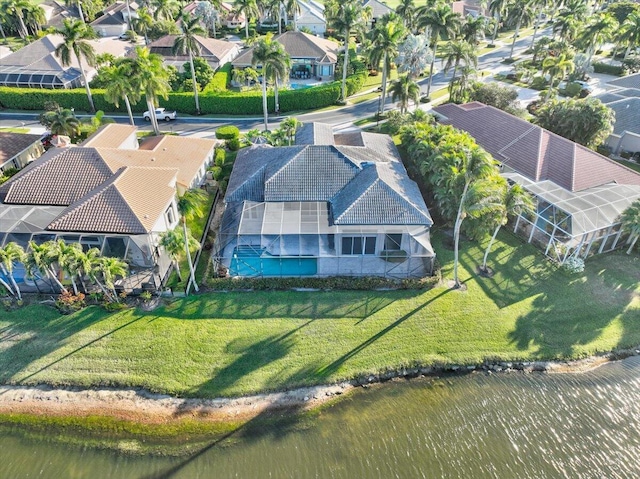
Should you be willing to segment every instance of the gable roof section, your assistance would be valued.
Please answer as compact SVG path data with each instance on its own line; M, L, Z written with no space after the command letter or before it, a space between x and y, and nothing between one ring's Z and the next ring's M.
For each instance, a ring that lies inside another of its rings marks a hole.
M371 7L372 11L372 18L377 19L388 13L394 12L390 7L382 3L377 0L362 0L363 7Z
M615 114L615 120L613 133L619 135L627 131L635 133L640 133L640 97L630 97L626 98L622 96L617 100L609 103L606 105L613 110Z
M102 126L84 142L82 146L89 147L120 148L125 141L132 135L136 135L137 127L130 125L111 123Z
M303 124L297 131L295 137L295 143L298 145L331 145L335 144L334 138L333 127L332 125L321 123L313 122Z
M273 40L282 44L285 50L292 59L301 58L312 58L318 60L322 60L323 63L335 63L337 60L338 43L301 32L289 31L273 37ZM240 54L236 59L232 61L233 65L243 66L252 64L253 47Z
M409 179L401 164L394 162L368 165L341 191L332 199L332 212L334 225L410 225L415 224L431 226L433 223L421 194L415 182Z
M177 170L157 168L132 168L122 167L107 181L67 208L48 226L48 230L83 232L131 234L143 234L152 229L159 216L163 214L167 206L175 194L175 190L171 185ZM153 185L153 192L141 186L146 183Z
M41 135L6 132L0 132L0 165L16 156L35 143L40 141Z
M497 159L517 172L534 181L549 180L570 191L579 191L592 187L614 182L621 184L640 185L640 174L589 149L493 107L477 103L459 106L452 104L444 105L434 108L435 112L445 117L442 123L451 125L467 132L474 137L477 143Z
M195 38L201 49L200 56L205 57L214 57L218 62L232 51L237 48L236 44L227 41L223 41L211 38L203 37L196 34ZM173 52L173 46L178 35L166 35L151 43L148 47L152 53L158 53L164 56L183 57L188 57L188 55L175 55Z
M50 150L39 159L31 163L8 181L0 187L0 201L11 204L21 204L63 206L70 205L107 180L115 173L120 165L116 166L111 162L105 161L95 149L89 148L74 147L60 150L56 149Z

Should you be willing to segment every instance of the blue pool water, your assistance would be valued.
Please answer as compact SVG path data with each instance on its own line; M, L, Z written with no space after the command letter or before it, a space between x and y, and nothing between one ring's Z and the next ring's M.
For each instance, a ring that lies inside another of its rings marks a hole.
M261 249L250 247L235 247L229 270L230 276L308 276L317 274L317 258L282 258L273 256Z
M292 89L307 89L312 87L312 85L303 84L295 83L291 83L290 85Z

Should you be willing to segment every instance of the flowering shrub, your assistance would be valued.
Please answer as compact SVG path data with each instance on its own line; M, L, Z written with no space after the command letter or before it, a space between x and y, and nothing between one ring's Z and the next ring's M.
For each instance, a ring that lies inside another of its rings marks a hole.
M564 269L570 273L574 274L583 272L585 268L585 264L583 259L578 257L572 256L565 261L563 265Z
M85 296L83 293L79 293L76 295L69 291L60 294L57 299L55 303L56 308L63 314L70 314L74 312L78 311L85 307Z

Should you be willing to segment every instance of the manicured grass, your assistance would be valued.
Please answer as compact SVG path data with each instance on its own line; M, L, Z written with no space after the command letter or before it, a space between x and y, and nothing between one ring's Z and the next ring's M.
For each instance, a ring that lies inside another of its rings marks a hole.
M615 159L613 160L625 166L638 172L640 172L640 164L632 161L619 160Z
M59 316L47 306L32 305L10 313L3 312L0 322L0 383L136 387L176 394L203 397L232 396L333 381L404 366L438 363L477 363L489 358L519 359L554 358L575 358L606 350L640 344L640 257L618 253L589 259L585 273L573 276L555 268L530 246L506 232L501 234L489 260L496 273L492 278L479 278L474 272L484 253L480 245L464 242L461 254L461 276L467 291L455 291L443 286L427 291L210 293L179 300L150 313L131 310L108 314L96 306L71 316ZM443 235L436 232L432 237L446 279L451 276L452 252L442 246Z
M31 132L29 128L14 127L2 127L1 129L0 127L0 132L19 133L27 133Z

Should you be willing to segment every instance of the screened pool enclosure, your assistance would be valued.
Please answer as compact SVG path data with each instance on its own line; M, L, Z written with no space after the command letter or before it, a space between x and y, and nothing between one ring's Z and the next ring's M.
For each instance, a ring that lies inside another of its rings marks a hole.
M502 173L511 182L515 182L521 185L536 198L536 213L532 215L520 215L515 219L514 230L528 241L541 248L547 256L561 263L573 256L583 258L608 251L623 246L628 236L622 231L619 218L622 213L632 202L640 197L640 186L611 183L576 192L571 192L548 180L544 181L534 182L517 173Z
M64 71L59 71L45 70L41 71L35 70L28 70L20 66L2 65L0 60L0 86L30 88L59 89L64 89L77 88L82 86L82 79L80 71L74 68L70 68Z
M246 201L227 204L214 252L214 258L218 271L224 271L230 276L256 277L265 276L382 276L390 278L404 278L423 277L432 273L434 254L430 244L429 228L423 225L329 225L329 207L327 202L258 202Z

